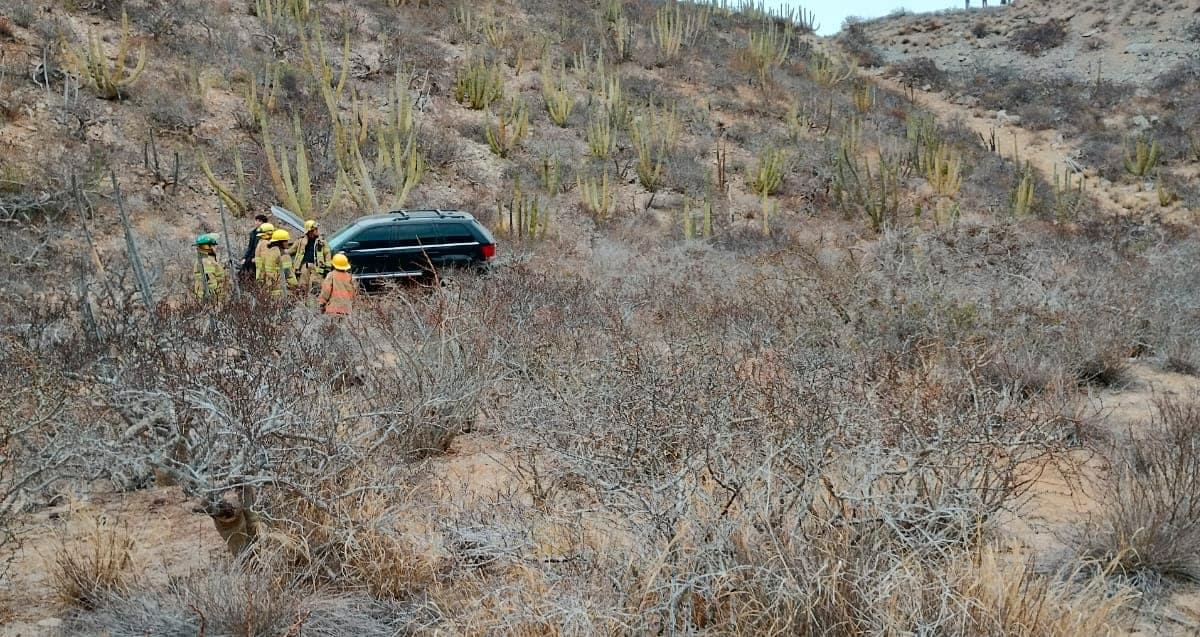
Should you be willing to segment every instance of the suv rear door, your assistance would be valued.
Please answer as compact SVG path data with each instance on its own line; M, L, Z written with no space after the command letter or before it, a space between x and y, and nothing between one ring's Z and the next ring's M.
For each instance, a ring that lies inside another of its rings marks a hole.
M469 265L478 259L479 243L466 221L446 220L432 224L427 236L421 237L429 242L423 246L427 259L425 266L439 270L449 267Z

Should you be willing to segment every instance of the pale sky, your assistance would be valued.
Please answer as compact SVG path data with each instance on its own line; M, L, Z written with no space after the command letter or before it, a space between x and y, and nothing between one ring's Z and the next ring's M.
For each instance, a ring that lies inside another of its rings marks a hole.
M867 18L880 17L888 14L898 8L903 8L912 13L935 11L951 8L963 8L963 0L811 0L805 1L767 0L768 4L773 3L780 6L802 7L815 13L820 35L830 35L839 31L845 18L852 15ZM980 6L980 0L972 0L972 6ZM999 0L994 0L991 4L999 5Z

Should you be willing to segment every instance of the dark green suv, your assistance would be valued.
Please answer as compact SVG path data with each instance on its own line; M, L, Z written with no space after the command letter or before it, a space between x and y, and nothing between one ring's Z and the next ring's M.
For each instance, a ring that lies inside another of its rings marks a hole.
M349 259L353 276L360 280L415 278L430 277L449 267L485 267L496 255L496 242L492 234L469 213L449 210L400 210L387 213L361 217L335 233L328 242L332 253L344 252Z

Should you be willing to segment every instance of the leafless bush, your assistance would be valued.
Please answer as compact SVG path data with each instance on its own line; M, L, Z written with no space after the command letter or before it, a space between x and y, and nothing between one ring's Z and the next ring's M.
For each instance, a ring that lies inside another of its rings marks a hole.
M1084 384L1108 388L1120 388L1126 386L1131 382L1130 365L1125 352L1112 345L1099 344L1095 346L1085 346L1085 351L1079 353L1080 359L1074 363L1073 371L1078 381Z
M162 91L155 89L150 89L147 96L148 106L147 114L151 121L161 130L190 134L200 122L202 114L202 110L194 99L178 90Z
M133 540L124 529L113 526L96 517L85 537L72 540L62 539L56 548L51 575L52 586L61 601L72 606L92 608L107 596L121 593L129 583L131 575Z
M1189 342L1181 339L1170 345L1165 355L1163 366L1166 371L1193 376L1200 376L1200 357L1194 346Z
M931 59L927 57L916 57L889 66L887 72L888 76L901 76L905 84L920 88L927 85L934 91L945 89L948 84L948 75Z
M1050 50L1061 46L1067 37L1066 21L1051 19L1044 23L1027 25L1015 30L1009 39L1011 45L1029 55L1034 56L1039 56Z
M147 635L180 636L202 634L231 635L273 635L298 634L334 637L394 635L405 626L396 613L367 597L318 593L290 584L271 571L236 566L216 568L173 580L167 588L129 591L99 600L96 609L70 617L64 628L71 634L103 634L115 637L133 637Z
M1185 36L1192 42L1200 42L1200 20L1194 20L1185 27L1184 32Z
M1194 581L1200 580L1200 462L1200 404L1190 397L1183 400L1164 399L1157 403L1155 420L1145 429L1151 433L1128 440L1110 451L1111 473L1105 489L1103 504L1080 531L1077 541L1081 554L1114 564L1117 573L1130 578L1143 587L1152 587L1163 578L1177 578Z

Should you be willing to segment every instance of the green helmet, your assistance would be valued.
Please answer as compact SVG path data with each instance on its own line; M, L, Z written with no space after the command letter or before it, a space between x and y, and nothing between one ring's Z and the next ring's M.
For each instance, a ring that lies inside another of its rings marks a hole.
M217 245L218 241L216 236L210 233L208 234L202 234L196 237L195 242L195 246Z

